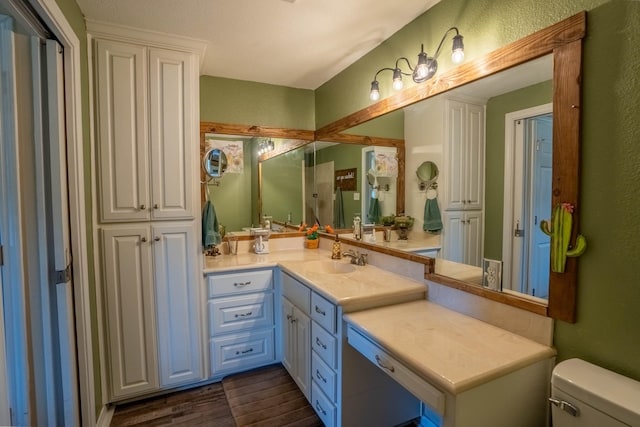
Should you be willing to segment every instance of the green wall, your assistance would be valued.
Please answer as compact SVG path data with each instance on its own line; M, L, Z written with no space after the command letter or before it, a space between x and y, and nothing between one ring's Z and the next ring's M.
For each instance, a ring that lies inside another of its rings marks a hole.
M304 149L297 149L283 154L262 163L262 199L263 215L272 216L273 220L286 221L290 212L293 224L300 224L303 216L303 200L302 196L303 186L303 173Z
M504 202L504 170L505 152L504 148L505 132L505 114L552 102L552 82L548 81L492 98L487 101L486 108L485 182L485 222L484 257L494 259L502 259L503 208Z
M314 111L314 92L309 90L215 77L207 76L200 76L200 115L201 121L207 121L311 130L315 130Z
M215 139L220 140L243 141L243 157L244 167L242 173L225 173L218 181L218 185L209 184L209 197L214 206L219 225L223 225L227 231L237 231L245 227L251 226L253 222L252 213L252 201L257 198L257 193L252 193L252 180L256 177L253 171L257 169L252 167L253 150L252 137L222 137L216 136Z
M320 126L367 106L369 85L375 71L392 63L399 56L415 57L422 41L430 53L444 32L451 25L458 26L464 36L466 57L472 59L584 10L588 10L587 23L587 36L584 40L581 173L581 201L578 211L581 224L580 230L587 238L589 246L579 263L579 280L576 324L556 321L554 339L561 360L573 357L580 357L640 380L640 340L635 331L640 323L640 276L634 264L640 256L640 240L637 235L640 230L640 199L636 196L640 188L640 146L638 142L640 106L637 96L640 88L640 2L619 0L566 0L561 2L521 0L490 1L443 0L430 10L402 29L376 49L316 90L316 124ZM440 63L440 72L452 66L444 54ZM388 94L390 89L381 85L381 92Z

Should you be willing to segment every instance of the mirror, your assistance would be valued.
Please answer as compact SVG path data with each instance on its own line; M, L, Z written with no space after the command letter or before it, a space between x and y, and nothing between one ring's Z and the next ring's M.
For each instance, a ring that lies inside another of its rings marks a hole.
M224 152L220 149L212 148L207 151L203 157L202 165L204 170L209 177L213 178L217 178L221 177L227 168L227 158Z
M316 137L324 139L350 128L457 88L463 89L468 84L548 54L552 55L553 65L552 102L553 106L552 137L551 207L563 203L568 203L578 208L579 168L578 161L580 128L582 40L586 31L586 13L582 12L556 24L441 74L432 80L409 88L316 130ZM432 280L492 299L569 322L575 322L575 307L577 276L577 258L569 259L564 273L549 272L548 304L508 294L487 290L478 285L476 271L468 279L463 272L454 276L438 271L438 262L433 270L433 263L425 262L428 269L426 277ZM497 206L504 211L502 202L497 205L487 199L486 206ZM579 228L574 221L572 242ZM490 234L491 240L502 243L502 239L497 239L495 234ZM376 251L376 246L361 244ZM407 207L411 201L407 190Z
M428 194L427 197L431 196L436 198L437 194L436 190L438 185L434 185L437 180L439 174L439 170L437 164L432 161L424 161L419 166L416 171L416 175L419 181L419 189L422 191L432 190L431 194Z
M294 230L301 222L313 223L317 217L322 225L331 225L335 228L350 227L355 215L361 215L364 197L360 197L366 178L363 172L363 155L374 149L397 149L384 146L401 144L402 140L342 135L337 139L348 139L349 143L314 141L299 138L304 131L277 129L278 136L299 136L294 138L267 137L273 144L273 152L260 155L257 149L265 138L261 135L271 135L277 130L207 122L202 122L201 127L201 152L207 154L212 144L223 146L230 144L242 147L244 169L240 170L229 169L225 175L225 180L218 186L209 185L209 196L216 207L216 213L227 231L241 231L260 224L265 217L271 222L274 231ZM398 194L395 186L384 190L385 209L391 209L404 200L404 194ZM382 144L376 146L350 143L359 140L367 144Z

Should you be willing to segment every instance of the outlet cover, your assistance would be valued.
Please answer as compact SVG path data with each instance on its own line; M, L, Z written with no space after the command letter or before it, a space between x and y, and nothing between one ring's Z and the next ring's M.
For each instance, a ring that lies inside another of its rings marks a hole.
M360 200L360 193L358 192L354 192L353 197L354 200L356 201Z
M483 287L493 290L500 291L502 290L502 260L494 260L485 258L483 265Z

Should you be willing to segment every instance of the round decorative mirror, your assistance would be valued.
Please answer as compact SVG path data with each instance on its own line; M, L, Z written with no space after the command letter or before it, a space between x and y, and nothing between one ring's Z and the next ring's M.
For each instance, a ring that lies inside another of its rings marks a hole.
M210 177L214 178L218 178L222 176L227 167L227 159L225 153L221 150L216 148L212 148L207 151L203 157L203 161L202 166L204 170Z
M438 176L439 172L437 165L431 161L425 161L420 165L416 171L417 176L420 181L428 184L436 180Z

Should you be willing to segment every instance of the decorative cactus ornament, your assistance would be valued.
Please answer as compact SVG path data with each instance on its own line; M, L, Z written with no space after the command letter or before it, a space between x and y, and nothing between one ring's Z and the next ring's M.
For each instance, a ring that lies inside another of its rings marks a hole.
M551 271L558 273L564 273L566 261L566 257L576 257L583 254L587 246L585 237L581 235L577 235L575 247L570 249L570 241L572 229L572 217L574 206L568 203L563 203L556 206L552 214L551 221L541 220L540 227L543 232L551 237Z

